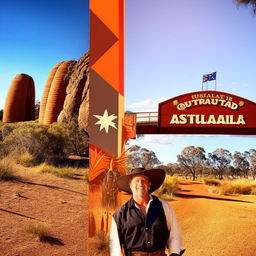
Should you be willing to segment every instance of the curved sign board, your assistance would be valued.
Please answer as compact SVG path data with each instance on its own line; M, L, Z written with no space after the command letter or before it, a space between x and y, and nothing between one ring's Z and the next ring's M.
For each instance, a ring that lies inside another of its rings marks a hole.
M159 111L158 128L160 133L201 134L256 134L256 103L250 101L241 97L223 92L217 91L199 91L178 96L170 99L159 104Z

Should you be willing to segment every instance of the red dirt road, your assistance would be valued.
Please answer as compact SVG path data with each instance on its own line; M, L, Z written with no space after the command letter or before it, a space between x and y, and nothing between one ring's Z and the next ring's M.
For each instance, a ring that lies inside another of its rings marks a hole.
M183 236L183 244L186 249L185 256L256 256L256 196L219 196L207 193L207 187L203 184L192 182L182 181L180 185L181 191L179 191L174 199L169 203L173 206L180 224Z
M87 184L81 179L74 180L58 178L49 174L40 174L34 170L31 172L20 172L21 181L15 182L0 181L0 255L11 256L86 256L90 256L86 250L86 232ZM183 243L186 250L184 256L256 256L256 196L217 196L208 193L205 185L198 183L184 181L180 183L181 190L170 203L174 208L179 221L183 237ZM48 224L53 240L45 243L39 242L25 233L25 227L30 223L40 220ZM129 199L125 195L124 200Z

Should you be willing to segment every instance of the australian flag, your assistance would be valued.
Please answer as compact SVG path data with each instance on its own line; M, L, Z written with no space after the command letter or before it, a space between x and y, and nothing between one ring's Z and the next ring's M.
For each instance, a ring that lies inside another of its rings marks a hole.
M212 73L203 75L202 79L203 81L203 83L209 81L216 80L216 72L214 72Z

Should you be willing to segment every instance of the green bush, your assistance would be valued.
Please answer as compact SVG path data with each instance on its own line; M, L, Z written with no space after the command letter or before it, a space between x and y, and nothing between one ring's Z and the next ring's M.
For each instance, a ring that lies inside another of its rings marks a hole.
M63 149L63 145L65 141L64 137L58 136L53 135L52 133L48 132L48 126L42 126L38 125L33 127L26 126L15 129L6 136L3 141L2 146L4 150L3 154L7 154L13 151L18 151L21 155L27 152L34 156L37 162L39 162L47 160L51 161L51 158L59 157L64 155Z
M78 125L74 122L67 124L56 123L49 125L44 125L38 124L35 120L30 122L23 122L8 124L4 124L0 126L0 158L2 158L14 151L21 155L27 153L31 154L34 158L36 164L43 162L54 163L58 163L59 160L64 158L70 154L84 154L88 152L88 136L85 132L78 128Z

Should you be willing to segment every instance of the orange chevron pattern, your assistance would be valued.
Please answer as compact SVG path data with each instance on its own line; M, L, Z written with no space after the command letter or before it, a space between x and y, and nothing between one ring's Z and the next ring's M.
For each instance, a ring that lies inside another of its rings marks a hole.
M100 112L99 107L94 108L95 100L97 97L101 102L109 100L109 101L116 102L117 108L113 110L113 103L112 106L112 112L108 111L109 115L113 115L118 116L116 125L117 129L117 140L113 142L113 137L110 136L115 149L111 148L107 153L113 156L121 154L122 146L122 119L124 115L124 0L110 0L108 1L90 0L90 66L91 70L90 89L90 99L95 99L90 101L90 134L91 144L97 147L101 148L101 144L96 143L98 136L91 136L91 134L96 134L95 131L95 115L102 115L107 108L106 103ZM113 92L109 92L111 96L107 94L108 89L108 85L116 91L116 95L113 100ZM105 95L101 95L101 90L98 89L102 86L106 87L104 91ZM96 80L101 82L100 87L98 83L96 88L93 84ZM97 108L97 112L93 113Z
M90 64L92 69L93 69L108 82L114 81L110 84L122 95L124 95L124 0L110 0L108 1L92 0L90 2L91 27L90 34Z
M98 0L90 0L90 115L89 119L90 125L90 159L89 182L89 237L104 233L108 234L111 223L111 218L112 214L120 204L121 196L115 184L117 177L125 173L124 165L125 157L123 146L124 91L124 0L110 0L106 1Z

